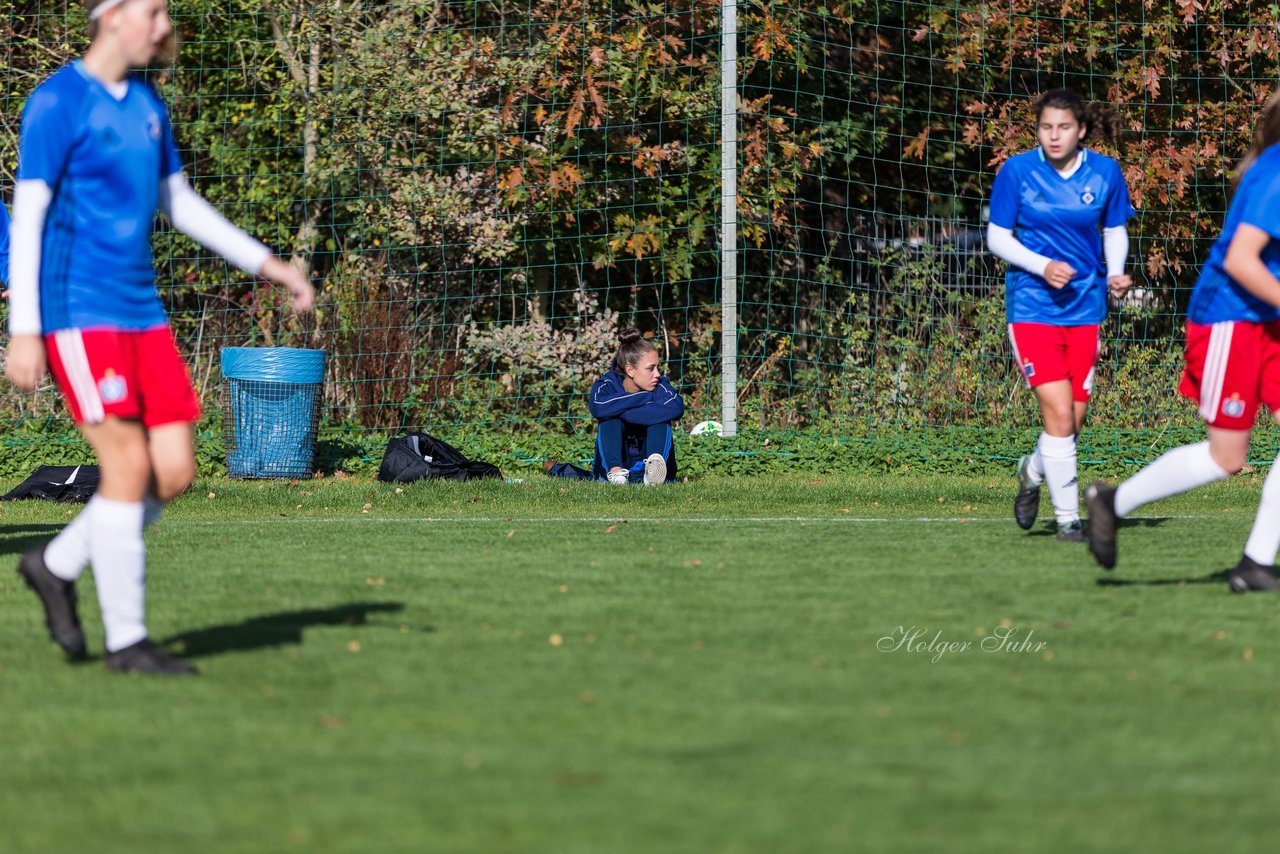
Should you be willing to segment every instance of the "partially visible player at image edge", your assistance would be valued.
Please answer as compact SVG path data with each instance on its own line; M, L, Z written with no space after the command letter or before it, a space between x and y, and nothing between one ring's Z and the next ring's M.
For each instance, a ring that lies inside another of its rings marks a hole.
M1280 425L1280 89L1265 103L1256 122L1253 143L1233 174L1234 187L1219 239L1213 245L1192 292L1186 327L1185 367L1178 392L1196 402L1207 429L1207 440L1173 449L1115 488L1099 480L1085 491L1089 517L1089 550L1103 567L1110 570L1116 563L1118 522L1143 505L1229 477L1244 466L1260 404L1265 406ZM1280 457L1266 478L1254 524L1237 565L1228 574L1229 589L1235 592L1280 590L1273 568L1280 545Z
M182 492L195 475L192 423L201 415L188 372L178 353L156 288L150 238L157 208L181 231L246 271L286 287L297 311L311 310L315 290L301 274L230 223L193 191L184 175L164 102L143 77L132 72L148 65L173 44L174 34L165 0L86 0L91 43L84 55L48 76L29 97L23 110L11 237L22 250L12 256L7 377L20 388L33 391L48 366L83 436L95 451L102 472L99 490L83 510L51 543L22 555L18 572L41 600L50 634L72 660L86 657L86 643L77 612L76 579L92 563L106 635L105 665L109 670L188 675L196 670L149 640L144 620L145 576L144 526L157 520L164 503Z
M1015 499L1014 516L1019 527L1030 530L1038 513L1041 485L1047 483L1054 508L1059 540L1082 542L1077 479L1077 438L1086 418L1099 348L1099 326L1106 317L1108 292L1118 299L1128 292L1133 280L1124 273L1129 241L1126 222L1134 213L1125 179L1116 160L1080 145L1094 136L1118 143L1122 121L1113 107L1087 103L1074 91L1059 89L1048 92L1034 105L1038 147L1007 159L996 175L991 194L988 249L1010 265L1006 279L1006 317L1014 357L1026 383L1037 397L1043 428L1033 453L1022 457L1018 465L1019 491Z

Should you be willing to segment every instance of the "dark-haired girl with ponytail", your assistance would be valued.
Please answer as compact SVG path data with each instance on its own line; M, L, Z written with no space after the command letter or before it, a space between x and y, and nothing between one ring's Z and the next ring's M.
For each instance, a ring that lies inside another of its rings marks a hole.
M1043 426L1035 451L1019 460L1019 488L1014 507L1015 520L1022 529L1030 529L1037 517L1041 483L1048 485L1057 520L1057 539L1080 542L1084 537L1079 511L1076 439L1087 414L1099 344L1099 327L1106 315L1108 290L1118 299L1128 291L1132 279L1124 273L1128 249L1127 221L1134 213L1125 179L1115 160L1080 145L1095 136L1118 143L1122 122L1112 107L1087 103L1073 91L1056 89L1043 96L1035 106L1038 147L1007 159L996 176L990 197L989 250L1010 265L1006 279L1006 313L1013 354L1027 384L1037 395Z
M683 399L659 371L659 355L655 346L633 328L621 332L619 349L608 371L591 386L588 404L590 413L598 421L595 459L593 469L596 478L614 484L641 483L654 486L675 479L676 469L672 423L683 415Z

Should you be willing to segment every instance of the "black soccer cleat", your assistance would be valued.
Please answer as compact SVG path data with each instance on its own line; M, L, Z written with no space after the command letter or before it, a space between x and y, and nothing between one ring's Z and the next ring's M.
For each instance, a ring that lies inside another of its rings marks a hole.
M1117 556L1117 532L1118 522L1115 512L1115 488L1103 481L1095 481L1085 490L1085 502L1088 513L1087 541L1089 550L1097 562L1107 571L1115 567Z
M1019 483L1019 489L1014 502L1014 518L1019 527L1028 531L1034 524L1037 517L1040 501L1040 485L1030 483L1027 474L1031 459L1031 455L1025 455L1019 461L1017 472Z
M74 583L57 577L48 570L43 558L44 546L25 552L20 558L17 569L18 573L41 601L45 615L45 623L51 637L65 652L71 660L84 660L87 656L85 636L77 613L77 595Z
M1065 542L1084 543L1086 538L1084 524L1079 520L1075 520L1068 522L1059 524L1056 536L1057 540Z
M1280 584L1271 568L1261 565L1247 556L1243 556L1235 568L1231 570L1228 576L1228 582L1230 590L1235 593L1242 593L1258 591L1275 591L1280 590Z
M147 637L136 643L104 657L104 665L107 670L118 672L131 672L155 675L197 675L198 670L184 661L174 656L162 647L154 643Z

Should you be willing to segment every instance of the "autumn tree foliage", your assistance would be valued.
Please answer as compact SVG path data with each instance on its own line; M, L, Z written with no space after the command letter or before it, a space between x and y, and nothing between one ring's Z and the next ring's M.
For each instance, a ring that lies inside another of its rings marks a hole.
M720 299L720 0L230 0L185 0L172 6L184 42L177 65L151 72L169 102L194 183L233 219L295 261L321 284L320 312L307 324L291 319L275 294L167 231L157 240L162 289L201 382L212 376L221 344L282 343L324 347L331 353L331 417L379 427L421 422L431 417L569 417L575 411L571 388L607 343L606 325L626 322L650 330L693 397L713 402ZM1001 3L744 0L739 4L738 151L740 346L744 405L790 427L877 410L980 422L1005 377L998 349L998 273L993 265L963 291L914 247L978 228L991 179L1003 159L1034 144L1029 106L1040 92L1062 84L1120 107L1128 128L1118 155L1142 215L1133 225L1143 286L1163 299L1137 346L1168 333L1225 205L1226 176L1249 140L1252 115L1280 76L1278 12L1239 0L1007 0ZM71 0L11 4L0 41L7 83L0 106L7 175L12 175L20 105L37 80L84 48L84 12ZM918 403L919 390L979 352L952 391L969 408ZM547 342L585 364L558 369L538 352Z

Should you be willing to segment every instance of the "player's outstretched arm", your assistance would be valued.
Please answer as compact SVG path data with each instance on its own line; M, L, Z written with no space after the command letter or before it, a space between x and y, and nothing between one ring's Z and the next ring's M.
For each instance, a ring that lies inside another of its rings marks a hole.
M1272 238L1267 232L1255 226L1241 222L1229 245L1222 266L1229 276L1248 292L1274 306L1280 307L1280 282L1261 259L1261 254Z
M264 278L285 288L292 298L294 309L301 313L312 311L314 301L314 287L306 277L294 266L274 256L268 256L258 274Z
M160 207L176 228L246 272L257 275L282 286L290 293L295 310L302 312L310 311L314 302L314 287L297 269L273 256L265 246L231 223L195 192L181 172L175 172L162 184Z

